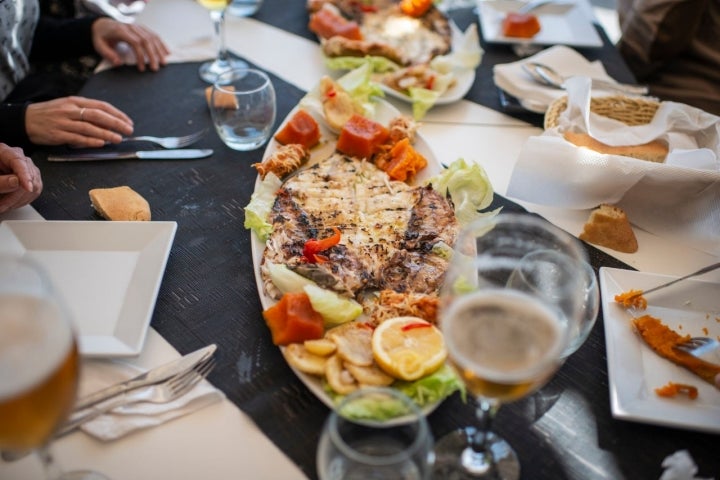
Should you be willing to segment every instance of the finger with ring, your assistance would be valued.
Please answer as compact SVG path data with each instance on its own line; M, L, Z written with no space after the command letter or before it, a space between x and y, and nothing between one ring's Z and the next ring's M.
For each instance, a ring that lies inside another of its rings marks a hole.
M80 121L84 121L84 114L86 109L84 106L80 111Z

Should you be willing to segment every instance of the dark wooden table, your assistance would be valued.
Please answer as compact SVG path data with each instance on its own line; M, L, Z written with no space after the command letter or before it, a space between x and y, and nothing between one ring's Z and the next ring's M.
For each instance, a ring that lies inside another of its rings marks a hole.
M183 161L129 161L58 164L45 161L47 152L39 151L33 156L43 173L46 191L33 205L48 220L101 220L91 208L87 192L92 188L128 185L146 197L152 207L153 220L177 221L178 227L151 325L182 354L210 343L217 343L219 364L209 379L258 424L259 428L311 478L316 478L315 453L318 437L328 409L309 392L286 365L262 320L250 249L250 233L243 226L243 210L254 188L255 172L249 165L261 159L262 150L242 153L229 150L212 131L196 146L216 149L210 159ZM572 356L547 386L526 400L502 407L495 429L513 445L519 454L525 479L656 479L661 475L661 460L679 449L688 449L699 465L701 476L718 474L718 436L617 420L610 413L606 352L601 315L586 343ZM111 102L134 118L136 132L167 135L184 134L212 125L202 92L206 85L197 76L197 63L172 64L156 74L140 74L131 68L121 68L94 75L81 94ZM314 38L308 30L303 1L266 0L256 18L307 38ZM494 63L516 60L509 48L484 45L485 56L468 99L499 110L491 69ZM474 404L462 402L457 394L446 401L429 418L435 437L474 422ZM620 81L633 80L602 31L605 47L581 52L591 59L602 59L608 71ZM273 75L272 79L278 94L278 123L305 93ZM629 267L588 245L593 266ZM469 10L454 13L462 28L475 19ZM494 203L512 211L524 209L497 195ZM518 114L520 118L539 126L543 118L534 114Z

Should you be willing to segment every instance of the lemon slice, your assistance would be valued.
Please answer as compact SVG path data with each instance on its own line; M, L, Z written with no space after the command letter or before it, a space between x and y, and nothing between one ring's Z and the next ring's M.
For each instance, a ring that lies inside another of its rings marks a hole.
M447 352L442 334L439 329L425 320L415 317L396 317L383 322L374 330L371 341L373 356L378 365L388 374L399 379L409 381L416 380L433 372L442 366L447 357Z

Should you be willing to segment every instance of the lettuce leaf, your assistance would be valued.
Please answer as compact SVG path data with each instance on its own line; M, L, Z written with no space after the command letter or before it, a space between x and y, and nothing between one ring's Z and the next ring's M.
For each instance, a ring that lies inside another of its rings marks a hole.
M373 72L372 65L368 62L364 62L363 64L347 73L338 79L337 83L350 94L354 101L361 105L366 114L370 118L374 118L375 105L371 97L384 97L384 93L378 84L372 81L371 77Z
M245 216L244 227L253 231L261 241L265 242L272 231L272 225L268 222L268 218L276 198L276 193L282 184L281 180L271 172L265 178L252 195L249 204L244 208Z
M385 57L373 56L369 55L364 57L353 57L347 56L327 58L325 59L325 63L328 68L332 70L353 70L367 63L369 63L373 72L380 73L392 72L397 70L401 67L394 62Z
M313 309L322 316L326 327L330 328L337 325L348 322L355 319L364 312L362 307L358 302L353 299L343 297L336 292L322 288L311 282L303 286L303 289L308 296Z
M449 396L456 391L459 391L464 402L466 398L466 393L464 385L455 372L449 365L446 364L432 374L412 382L407 382L401 381L393 383L393 388L396 388L409 397L417 404L422 407L438 402Z
M474 162L469 163L461 158L454 162L446 169L438 175L429 180L432 187L442 195L449 195L453 202L457 219L461 225L465 225L482 216L489 216L497 214L500 209L483 213L479 211L488 207L492 202L494 194L492 185L484 169L478 164Z

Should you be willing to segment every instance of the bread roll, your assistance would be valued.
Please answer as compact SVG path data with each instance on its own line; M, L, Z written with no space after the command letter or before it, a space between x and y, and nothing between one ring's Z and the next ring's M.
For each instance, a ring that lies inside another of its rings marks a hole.
M151 221L151 215L149 203L139 194L126 185L112 188L103 188L93 189L89 191L90 200L94 209L103 217L109 220L122 221Z
M650 161L658 163L663 163L668 153L668 148L663 142L656 140L641 145L625 146L610 146L595 139L586 133L568 132L564 132L563 135L566 140L580 147L585 147L600 153L626 156L642 160Z
M625 212L621 209L615 206L604 204L592 211L588 220L585 224L583 231L579 236L580 239L590 243L602 246L625 253L635 253L638 249L638 243L636 237Z
M232 109L234 110L239 108L237 98L233 95L227 92L219 91L215 96L215 106L219 108L226 109ZM210 86L205 89L205 95L208 106L210 106L211 99L212 95L212 86ZM224 90L235 91L234 87L230 85L226 86L222 86Z

